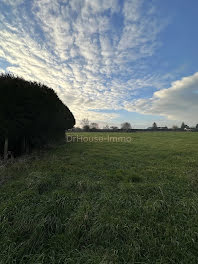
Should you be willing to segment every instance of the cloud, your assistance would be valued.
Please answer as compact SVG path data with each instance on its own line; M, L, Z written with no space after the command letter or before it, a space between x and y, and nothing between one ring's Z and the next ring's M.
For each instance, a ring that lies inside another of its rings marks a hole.
M88 116L91 120L102 121L118 118L119 114L103 113L93 111L98 109L109 110L119 110L130 104L131 98L135 98L141 89L145 89L145 86L160 86L159 76L145 72L140 75L142 64L141 60L153 54L158 44L158 36L164 25L154 15L142 11L145 0L125 0L123 7L118 0L76 0L64 1L56 0L10 1L6 1L7 9L3 7L5 1L0 3L1 14L0 19L1 24L0 47L0 58L6 60L9 65L5 67L5 71L9 71L30 80L42 82L53 88L74 113L78 120Z
M14 7L23 3L23 0L1 0L2 2L3 3L7 5L14 6Z
M188 122L198 122L197 114L198 112L198 72L191 76L185 77L180 80L173 82L170 88L161 90L154 93L152 98L145 99L141 99L135 100L130 103L126 101L125 106L126 110L131 111L137 112L145 114L159 115L167 117L170 120L178 120Z

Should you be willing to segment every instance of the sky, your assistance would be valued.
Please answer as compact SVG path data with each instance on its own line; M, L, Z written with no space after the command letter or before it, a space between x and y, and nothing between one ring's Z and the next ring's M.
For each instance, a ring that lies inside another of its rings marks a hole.
M75 116L78 126L83 118L87 118L92 122L97 122L101 127L107 124L119 126L123 122L130 122L133 128L147 128L154 122L159 126L180 126L183 121L191 126L197 125L198 121L198 20L197 12L198 8L198 0L80 0L0 0L0 73L9 72L26 79L43 83L54 89L63 102L68 106Z

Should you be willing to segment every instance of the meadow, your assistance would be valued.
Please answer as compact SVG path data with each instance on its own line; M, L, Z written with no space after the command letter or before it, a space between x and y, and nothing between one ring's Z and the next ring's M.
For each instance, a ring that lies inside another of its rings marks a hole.
M198 133L178 132L150 132L146 133L110 133L114 137L131 137L127 142L111 142L107 140L90 142L70 142L32 153L29 157L24 156L0 166L0 263L31 263L40 264L44 263L93 264L114 264L119 263L140 264L165 264L169 263L192 264L197 264L198 254ZM108 137L108 133L70 133L71 136L96 137Z

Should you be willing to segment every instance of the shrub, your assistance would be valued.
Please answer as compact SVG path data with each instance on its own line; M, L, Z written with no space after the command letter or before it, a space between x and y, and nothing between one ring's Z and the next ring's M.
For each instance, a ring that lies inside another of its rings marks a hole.
M67 106L65 106L54 91L46 86L39 83L25 81L24 79L8 74L0 75L0 154L2 154L5 140L8 139L9 145L9 150L13 151L15 155L27 152L31 149L36 147L40 147L52 141L58 141L64 138L66 129L72 128L75 124L75 120L73 115L70 111Z

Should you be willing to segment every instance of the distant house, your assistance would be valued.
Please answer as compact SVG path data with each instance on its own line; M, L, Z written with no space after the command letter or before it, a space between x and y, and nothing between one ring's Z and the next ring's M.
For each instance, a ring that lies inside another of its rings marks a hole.
M187 127L189 128L185 127L184 130L185 131L189 132L195 130L195 128L191 128Z
M157 127L158 130L167 130L169 128L166 126L164 127Z
M153 127L149 127L146 129L151 130L168 130L168 127L164 126L166 127L157 127L154 129Z

